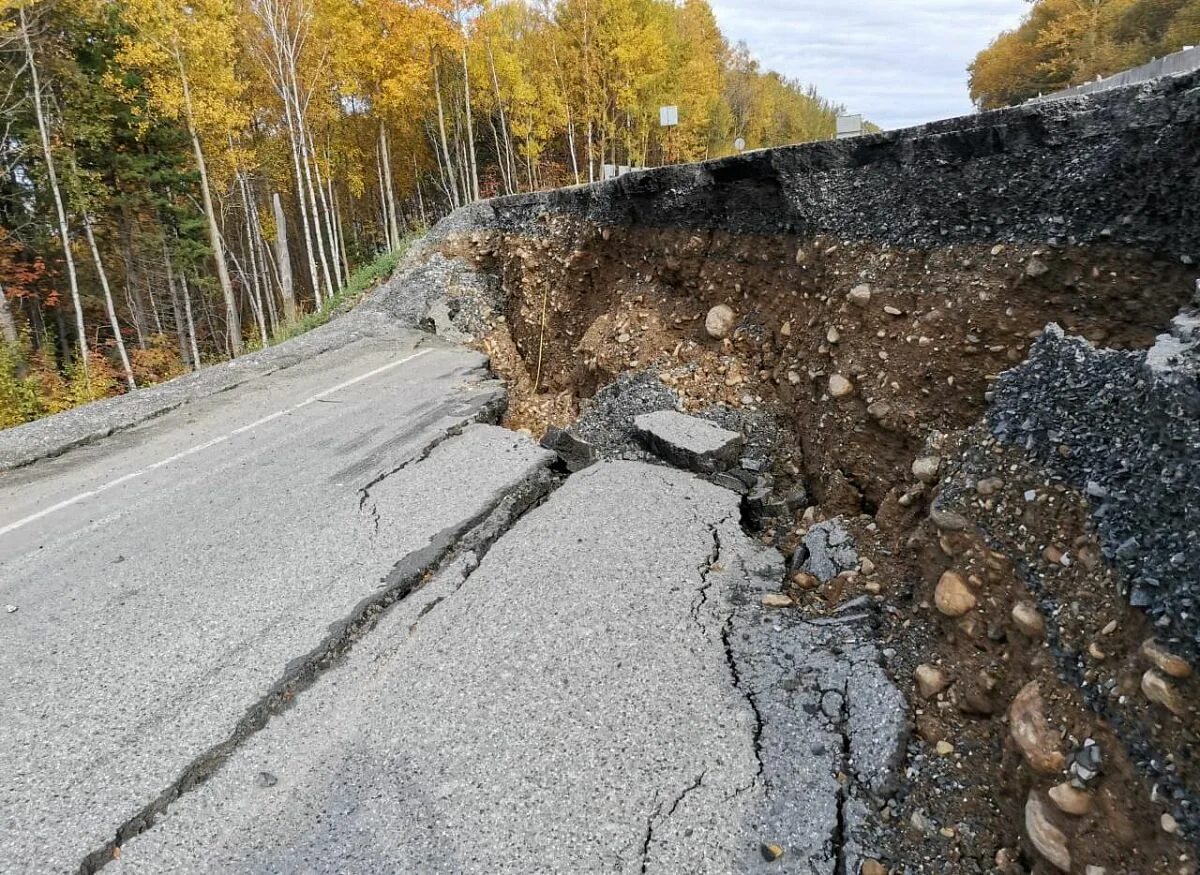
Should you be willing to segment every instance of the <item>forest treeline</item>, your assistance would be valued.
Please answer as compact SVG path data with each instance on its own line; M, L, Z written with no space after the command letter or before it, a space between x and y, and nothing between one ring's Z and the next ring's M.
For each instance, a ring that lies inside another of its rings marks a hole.
M981 110L1002 107L1120 71L1200 43L1200 0L1035 0L1019 28L1002 33L970 66L970 94Z
M0 427L172 376L266 343L328 309L355 269L397 249L405 235L455 207L487 196L597 180L604 164L647 166L727 155L739 136L751 148L831 137L839 109L810 88L760 68L745 46L726 42L705 0L498 0L48 0L1 0L0 287ZM679 126L659 128L659 106L677 105Z

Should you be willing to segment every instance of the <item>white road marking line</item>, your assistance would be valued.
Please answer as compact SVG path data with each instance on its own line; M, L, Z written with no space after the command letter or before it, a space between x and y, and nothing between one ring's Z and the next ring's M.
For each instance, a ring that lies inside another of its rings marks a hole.
M305 407L331 395L411 361L434 350L424 349L338 384L289 407L263 417L239 428L117 478L93 489L85 491L1 528L0 537L50 515L158 469L227 441L233 437L250 431L262 425Z

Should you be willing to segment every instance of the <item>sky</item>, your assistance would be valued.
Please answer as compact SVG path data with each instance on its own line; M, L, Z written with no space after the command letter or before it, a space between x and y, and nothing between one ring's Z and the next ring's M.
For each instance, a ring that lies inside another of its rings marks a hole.
M825 0L710 0L721 30L733 42L744 40L763 66L816 86L820 95L846 106L849 113L861 113L887 130L972 112L965 69L977 53L1003 30L1017 26L1028 7L1026 0Z

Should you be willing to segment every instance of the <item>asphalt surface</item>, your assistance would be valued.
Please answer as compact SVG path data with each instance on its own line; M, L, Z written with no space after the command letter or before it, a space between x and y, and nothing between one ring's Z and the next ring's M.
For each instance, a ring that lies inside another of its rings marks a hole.
M546 487L549 454L511 432L482 424L451 435L479 417L495 414L504 392L487 378L483 358L407 331L357 341L191 404L96 443L0 476L0 872L76 871L103 861L119 837L136 832L145 816L218 767L226 754L295 696L369 626L379 608L407 593L448 550L477 530L498 527L495 514L516 513Z
M716 526L737 515L737 496L676 471L633 463L603 463L575 476L501 538L471 574L469 563L447 573L396 607L340 668L327 674L286 713L242 747L216 777L179 801L162 823L127 844L114 868L123 872L189 871L498 873L505 872L728 872L742 837L740 793L753 787L757 770L752 739L753 713L732 683L721 639L723 601L705 594Z
M784 579L783 558L741 531L741 496L663 464L605 460L558 483L550 451L492 424L505 400L481 356L402 328L348 339L308 360L280 363L216 392L231 377L218 375L178 407L135 426L126 411L115 434L66 451L51 430L36 435L40 460L0 475L0 872L399 872L837 873L855 871L873 848L869 811L892 791L906 732L904 701L884 676L862 616L851 612L820 627L761 604ZM768 862L762 849L776 844L783 856Z

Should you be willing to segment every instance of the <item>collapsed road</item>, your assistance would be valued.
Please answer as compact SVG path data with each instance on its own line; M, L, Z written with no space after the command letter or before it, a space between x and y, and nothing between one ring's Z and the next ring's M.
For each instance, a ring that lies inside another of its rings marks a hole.
M1195 873L1200 830L1197 691L1200 462L1196 262L1200 257L1200 80L1193 74L1088 98L1010 110L847 142L815 144L630 175L609 183L487 202L448 216L364 305L307 336L177 382L0 433L0 676L0 871L436 872Z

